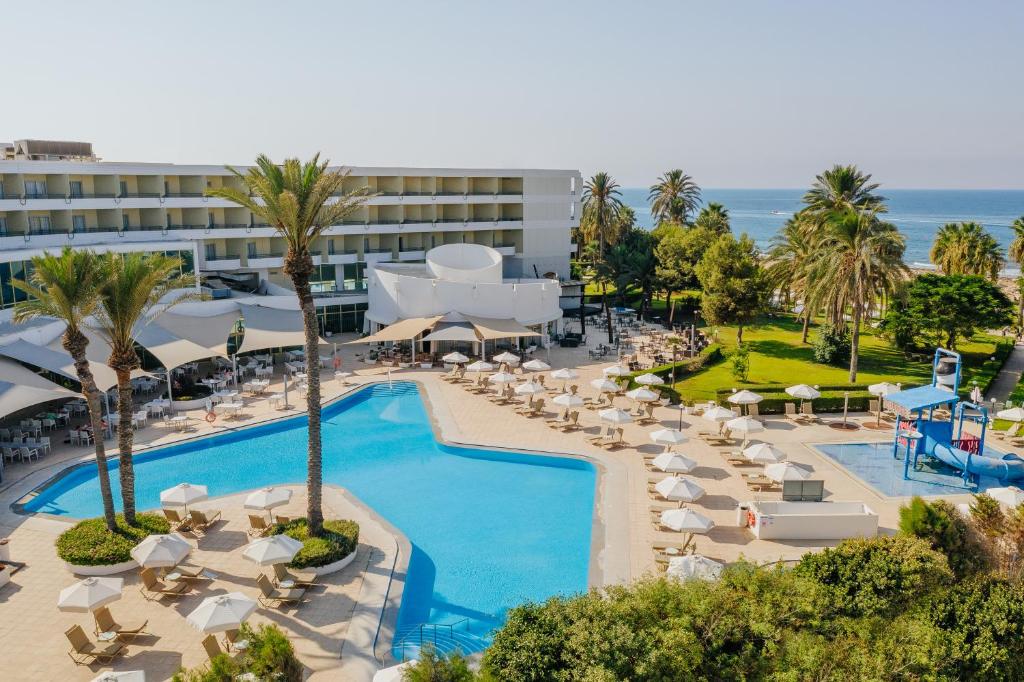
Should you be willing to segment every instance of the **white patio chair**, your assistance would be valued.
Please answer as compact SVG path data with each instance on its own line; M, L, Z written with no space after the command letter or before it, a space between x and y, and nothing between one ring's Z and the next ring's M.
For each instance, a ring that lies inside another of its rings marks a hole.
M38 449L32 448L25 446L19 447L19 453L22 461L30 461L33 457L37 459L40 457Z

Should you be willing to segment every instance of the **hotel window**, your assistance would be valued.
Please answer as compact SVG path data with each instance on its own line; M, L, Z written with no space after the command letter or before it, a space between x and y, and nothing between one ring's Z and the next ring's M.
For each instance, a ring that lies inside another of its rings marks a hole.
M169 183L168 181L164 181L164 196L169 196Z
M247 242L247 257L251 259L257 258L257 250L256 246L257 246L255 242Z
M122 214L122 226L124 230L128 230L130 227L130 219L128 214Z
M6 217L0 217L0 236L7 236L7 222Z
M335 255L335 243L333 238L328 240L327 245L327 249L328 255Z
M123 197L127 196L128 192L128 185L127 181L119 181L119 197Z
M213 228L215 225L215 217L213 213L212 212L208 212L208 227Z
M6 198L5 197L4 186L4 182L0 182L0 199Z
M70 181L69 186L69 193L70 197L75 198L83 198L83 185L81 181Z
M30 234L49 234L50 230L50 218L47 216L28 216Z
M206 260L217 260L216 245L212 243L208 243L204 245L205 252L205 256Z
M45 198L47 194L46 182L42 181L34 181L25 180L25 193L27 198Z
M72 232L78 233L86 231L86 223L85 216L79 215L72 215Z

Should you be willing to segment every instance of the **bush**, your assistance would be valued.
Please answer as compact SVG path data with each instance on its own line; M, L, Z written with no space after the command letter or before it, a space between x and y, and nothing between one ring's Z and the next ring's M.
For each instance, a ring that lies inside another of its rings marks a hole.
M731 375L738 381L744 382L748 381L750 364L749 357L749 350L744 344L739 344L730 354Z
M478 678L470 668L464 657L457 653L447 657L438 655L428 644L420 652L419 660L408 668L403 671L402 680L406 682L472 682Z
M244 654L236 659L224 654L212 658L208 666L201 666L190 670L181 669L174 676L172 682L231 682L246 673L250 673L258 680L281 680L285 682L301 682L304 675L304 667L296 657L291 643L281 629L275 625L261 625L254 629L247 624L243 624L240 630L239 638L248 640L249 645Z
M832 324L825 324L819 330L813 342L813 353L815 362L822 364L836 365L849 362L851 350L851 338L849 330Z
M324 525L324 534L320 537L309 537L306 518L298 518L285 523L279 523L274 526L273 534L284 534L303 542L303 547L293 559L290 566L297 569L324 566L339 561L355 551L358 544L359 527L356 522L349 520L325 520Z
M707 346L695 358L688 358L675 363L675 380L680 381L690 375L698 372L708 365L716 364L724 359L724 353L721 345L712 343ZM652 373L664 379L667 383L663 386L656 387L674 403L680 402L680 393L670 385L673 377L673 362L634 373L629 379L628 388L636 388L635 377L641 374Z
M102 517L82 521L60 535L56 542L58 556L68 563L80 566L100 566L117 564L131 560L130 551L146 537L153 534L167 534L170 530L169 522L162 516L150 513L136 515L137 526L131 526L126 523L122 514L116 514L117 529L114 533L107 529L105 521Z
M960 578L986 568L988 563L985 549L966 520L950 502L943 500L928 502L919 497L914 497L909 504L900 508L899 529L901 533L914 536L929 542L932 548L944 554L954 574Z
M848 408L850 412L866 412L869 408L869 401L876 398L869 393L864 385L818 385L821 396L813 401L813 406L816 413L841 413L848 393ZM785 393L786 386L778 384L769 385L749 385L741 387L756 392L764 398L758 405L759 414L782 414L786 403L798 404L799 400ZM716 400L722 405L733 391L729 388L716 389Z

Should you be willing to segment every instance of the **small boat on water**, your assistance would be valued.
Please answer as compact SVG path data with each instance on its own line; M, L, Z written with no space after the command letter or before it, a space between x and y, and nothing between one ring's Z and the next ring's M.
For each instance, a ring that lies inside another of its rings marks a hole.
M773 215L784 215L784 212L782 211L776 210L772 210L771 213Z

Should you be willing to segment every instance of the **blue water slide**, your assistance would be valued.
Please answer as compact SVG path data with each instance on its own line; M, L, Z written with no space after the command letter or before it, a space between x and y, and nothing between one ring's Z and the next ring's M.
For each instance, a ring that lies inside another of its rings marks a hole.
M924 452L929 455L959 470L977 476L984 476L999 479L1003 484L1024 479L1024 460L1015 454L1006 454L1000 458L974 454L948 444L926 439Z

